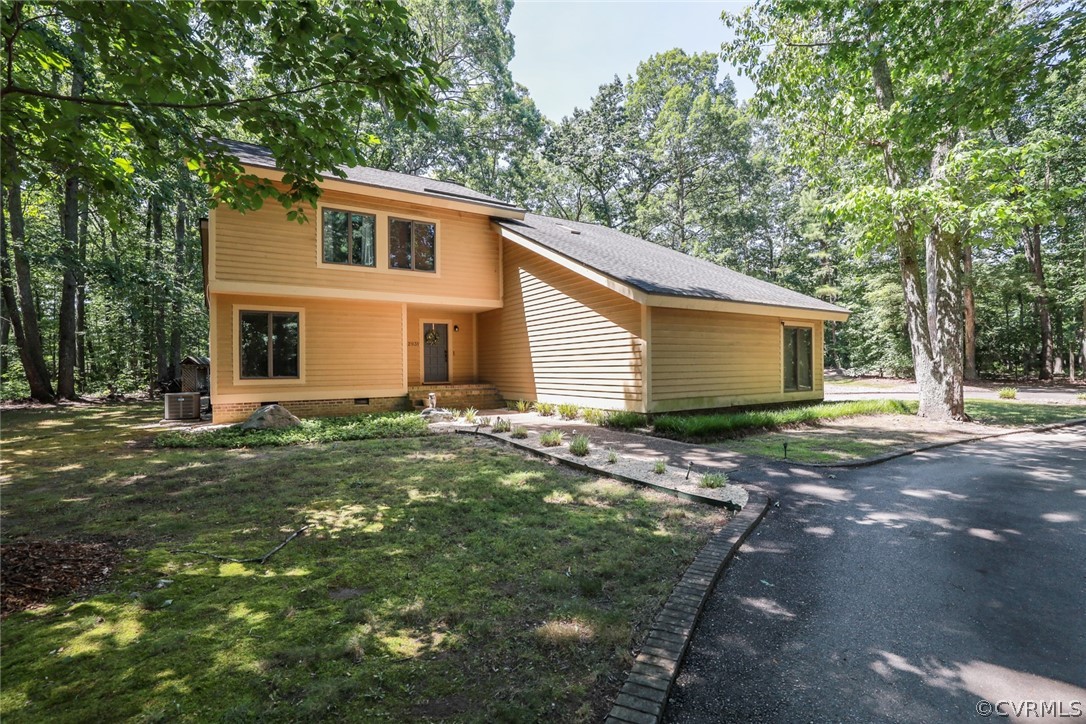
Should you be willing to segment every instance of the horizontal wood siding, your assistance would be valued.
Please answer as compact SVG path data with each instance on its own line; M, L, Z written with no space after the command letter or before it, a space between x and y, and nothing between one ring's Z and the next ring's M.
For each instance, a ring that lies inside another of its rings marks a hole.
M785 393L783 389L782 356L782 323L800 325L809 323L779 318L664 308L650 308L652 411L699 409L817 399L823 397L822 322L813 323L812 377L813 390Z
M407 328L408 350L408 386L417 386L422 384L422 347L421 330L422 322L448 323L450 384L469 384L475 382L474 342L474 331L475 315L471 313L454 312L438 307L425 307L409 306ZM454 330L458 325L459 331Z
M478 347L480 380L495 384L507 399L569 401L611 409L642 409L641 305L508 241L503 247L504 309L479 313Z
M213 344L212 362L215 379L212 402L240 402L254 400L312 400L354 397L383 397L407 393L403 381L403 365L402 304L336 300L291 300L287 303L280 299L216 294L212 299L215 337ZM235 381L234 361L238 338L238 320L235 310L238 305L253 310L302 309L302 369L304 380Z
M286 219L286 210L277 204L267 203L260 210L241 213L222 207L215 209L214 273L217 281L276 284L411 295L437 295L452 302L457 298L495 300L499 298L498 263L498 236L491 226L489 216L393 202L372 197L325 190L321 198L322 205L377 212L377 269L319 265L319 245L320 219L318 209L307 209L308 221L302 224ZM438 224L437 255L438 273L388 269L387 219L381 213L399 218L434 220Z

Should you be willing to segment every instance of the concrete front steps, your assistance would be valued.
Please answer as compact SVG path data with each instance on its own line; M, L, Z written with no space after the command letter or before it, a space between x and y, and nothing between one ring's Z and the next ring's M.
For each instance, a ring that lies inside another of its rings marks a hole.
M470 407L480 410L504 408L505 403L496 386L486 383L456 384L415 386L408 389L408 397L414 409L426 408L429 393L436 394L438 407L446 408L465 409Z

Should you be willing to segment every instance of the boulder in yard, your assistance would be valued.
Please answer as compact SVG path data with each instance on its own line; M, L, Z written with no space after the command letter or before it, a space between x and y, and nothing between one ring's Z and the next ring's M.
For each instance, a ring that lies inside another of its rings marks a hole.
M419 413L427 423L444 422L452 421L454 419L452 413L447 410L439 408L428 408Z
M254 411L247 421L240 426L242 430L279 429L294 427L301 424L301 420L279 404L272 404L261 407Z

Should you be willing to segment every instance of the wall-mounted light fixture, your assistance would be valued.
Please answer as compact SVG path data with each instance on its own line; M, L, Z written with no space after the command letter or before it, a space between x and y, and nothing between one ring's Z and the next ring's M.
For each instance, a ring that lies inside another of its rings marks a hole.
M459 330L459 325L454 325L453 330L454 332L458 332Z

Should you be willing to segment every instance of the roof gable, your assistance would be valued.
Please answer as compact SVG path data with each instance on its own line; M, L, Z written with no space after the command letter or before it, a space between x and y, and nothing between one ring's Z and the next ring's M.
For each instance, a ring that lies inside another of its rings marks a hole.
M649 295L753 305L775 306L824 313L828 316L848 315L849 310L824 301L730 269L603 226L529 214L522 221L503 219L495 220L502 228L521 236L586 267Z

